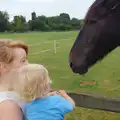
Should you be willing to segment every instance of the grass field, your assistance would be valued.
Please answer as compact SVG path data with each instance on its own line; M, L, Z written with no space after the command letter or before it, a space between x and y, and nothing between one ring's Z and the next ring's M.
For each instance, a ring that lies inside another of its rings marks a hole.
M19 39L24 40L28 45L34 45L32 46L29 47L29 51L30 55L29 54L28 58L31 63L39 63L43 64L48 68L51 78L53 81L53 87L57 89L63 89L76 92L83 92L87 93L104 95L114 97L119 97L120 95L120 47L115 50L110 54L101 62L97 64L92 68L90 70L87 75L83 76L77 75L72 73L72 72L68 65L68 55L71 47L78 33L79 32L45 32L36 32L34 33L27 33L21 34L13 33L15 34L10 34L4 33L6 34L0 34L0 38L6 38L15 39L13 40ZM118 120L120 119L120 115L118 114L100 111L87 109L80 108L76 108L76 109L73 113L69 114L66 116L66 120ZM35 55L31 55L31 53L33 53L44 50L49 50L47 49L52 49L51 51L40 53ZM57 52L56 54L54 53L53 48L53 41L56 40ZM93 83L93 80L95 84L90 84L88 83ZM34 46L36 43L38 45Z

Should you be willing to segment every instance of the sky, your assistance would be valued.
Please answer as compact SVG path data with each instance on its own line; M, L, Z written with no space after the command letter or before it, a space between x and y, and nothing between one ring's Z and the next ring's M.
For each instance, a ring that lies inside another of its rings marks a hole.
M58 14L65 12L63 13L68 13L72 19L72 17L75 17L80 19L84 18L85 15L87 11L90 6L95 0L0 0L0 10L5 11L7 11L8 12L10 16L10 20L14 19L13 18L13 16L17 15L21 15L25 16L27 20L31 19L31 12L36 12L37 16L42 15L49 16L53 16L60 15Z

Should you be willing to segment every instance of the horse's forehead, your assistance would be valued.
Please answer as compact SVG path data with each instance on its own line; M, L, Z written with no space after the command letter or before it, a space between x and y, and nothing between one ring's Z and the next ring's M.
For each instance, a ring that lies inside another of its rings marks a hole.
M102 17L112 10L113 9L115 9L119 4L120 6L120 0L96 0L91 6L88 11L85 17L86 20L96 19L96 20Z
M100 6L94 6L96 7L91 7L87 13L85 19L89 20L92 19L97 19L99 17L101 13L105 12L105 8L104 8Z

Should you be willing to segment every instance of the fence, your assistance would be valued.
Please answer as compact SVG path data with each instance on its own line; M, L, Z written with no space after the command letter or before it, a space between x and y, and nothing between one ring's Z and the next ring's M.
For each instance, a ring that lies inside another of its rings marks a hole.
M31 53L28 55L33 55L42 53L50 51L52 51L56 54L57 51L55 50L57 50L56 45L56 40L53 41L53 45L53 47L52 45L50 49L43 50L36 52ZM29 47L41 46L40 45L42 44L36 44L32 45L29 45ZM44 42L44 44L52 43L52 42Z
M52 43L52 44L51 48L42 50L40 51L35 52L31 53L29 53L29 55L33 55L43 53L50 51L54 51L53 52L55 55L57 53L57 49L61 47L57 47L57 44L61 42L60 41L64 40L62 41L69 40L67 39L62 39L60 40L55 40L48 42L44 42L44 44L47 44ZM28 46L30 47L40 46L42 44L33 44L31 45Z
M76 106L86 108L101 110L112 112L120 113L120 99L112 98L110 98L102 96L91 95L85 94L72 93L68 93L70 97L71 96L73 98L76 104Z

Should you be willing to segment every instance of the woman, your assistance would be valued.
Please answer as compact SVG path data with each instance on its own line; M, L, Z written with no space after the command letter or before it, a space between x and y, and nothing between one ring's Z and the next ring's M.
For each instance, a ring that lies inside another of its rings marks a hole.
M8 91L9 84L11 84L11 82L6 79L5 78L9 72L13 69L16 69L28 64L27 58L28 52L28 46L26 45L21 41L3 40L4 39L0 40L0 120L23 120L23 115L21 110L21 106L14 101L18 98L16 98L16 93L12 92L13 91ZM54 95L57 93L55 92L51 92L50 95Z
M15 69L23 66L24 65L28 64L27 58L28 52L28 46L26 45L21 41L4 40L0 40L0 120L23 120L23 116L19 105L14 102L15 101L10 98L15 95L8 91L7 92L7 84L4 83L8 83L4 80L3 81L4 76L5 76L13 69Z

